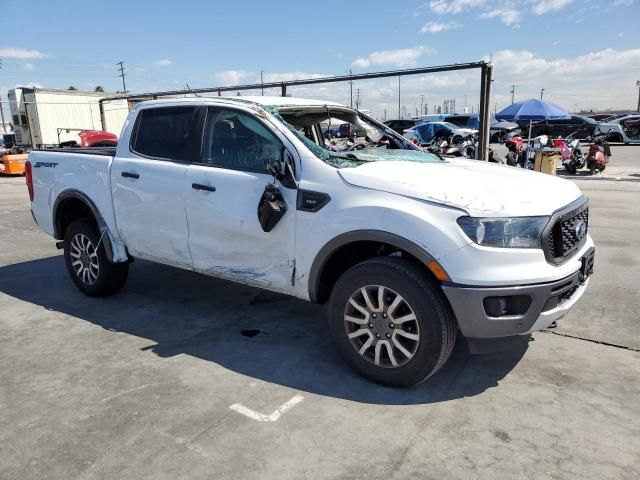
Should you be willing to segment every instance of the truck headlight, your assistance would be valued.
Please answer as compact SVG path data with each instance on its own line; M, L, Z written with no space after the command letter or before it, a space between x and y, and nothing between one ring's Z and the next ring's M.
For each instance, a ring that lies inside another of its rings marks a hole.
M467 216L458 218L457 222L465 234L474 242L482 246L495 247L522 248L541 248L540 240L542 232L549 219L547 216L537 217L491 218L476 218Z

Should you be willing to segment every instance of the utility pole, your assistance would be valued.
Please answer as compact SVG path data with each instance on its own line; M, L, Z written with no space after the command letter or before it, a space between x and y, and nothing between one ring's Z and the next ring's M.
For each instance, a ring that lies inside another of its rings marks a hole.
M398 76L398 118L402 118L401 115L401 78L402 77Z
M356 91L356 110L359 110L360 104L360 93L361 89L359 88L357 88Z
M543 94L545 90L543 87L540 92L540 100L544 99L543 98Z
M512 84L511 93L511 104L514 104L515 102L515 91L516 85L514 84Z
M263 72L261 69L260 73L261 85L261 96L264 96L263 76Z
M5 121L4 117L2 100L1 93L0 96L0 115L2 123L4 133L7 133ZM2 68L2 58L0 58L0 71Z
M350 77L349 84L350 82L350 107L353 108L353 81ZM351 78L352 75L352 71L353 70L349 69L349 74Z
M421 97L421 101L420 114L422 115L424 111L424 95L422 94L419 96Z
M639 91L638 94L638 104L637 111L640 112L640 81L639 79L636 83L637 86Z
M126 94L127 92L125 80L125 75L126 77L124 63L125 62L121 61L115 65L119 65L119 69L120 73L119 75L122 79L123 89L123 93Z

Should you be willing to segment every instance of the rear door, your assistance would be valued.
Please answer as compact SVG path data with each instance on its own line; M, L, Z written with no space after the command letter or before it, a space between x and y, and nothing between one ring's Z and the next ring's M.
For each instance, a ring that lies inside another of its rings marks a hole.
M186 202L189 231L189 245L195 268L201 272L278 291L287 291L291 289L295 255L296 190L278 186L285 199L287 211L271 231L265 232L259 223L257 209L266 185L274 180L266 171L266 162L281 158L286 139L269 124L244 110L224 107L209 107L206 118L201 158L189 167L186 179Z
M119 148L111 170L111 187L118 232L125 242L130 253L134 256L182 267L192 267L192 262L188 247L188 232L185 208L185 178L189 163L199 154L203 108L192 106L151 107L141 110L134 125L128 149Z

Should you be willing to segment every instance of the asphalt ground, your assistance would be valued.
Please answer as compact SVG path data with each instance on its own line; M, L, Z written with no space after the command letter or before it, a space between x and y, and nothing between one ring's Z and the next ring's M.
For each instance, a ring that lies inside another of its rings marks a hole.
M470 356L460 341L446 366L429 381L412 389L391 389L372 384L349 370L334 350L325 323L326 309L287 297L148 262L135 261L126 288L114 297L93 300L80 294L67 276L59 250L31 220L24 178L0 178L0 479L271 479L296 478L473 479L478 478L567 479L640 478L640 213L640 183L612 178L575 180L590 200L590 232L597 245L596 269L586 295L554 331L536 333L526 347L497 354ZM640 147L619 147L612 156L632 174L640 171Z

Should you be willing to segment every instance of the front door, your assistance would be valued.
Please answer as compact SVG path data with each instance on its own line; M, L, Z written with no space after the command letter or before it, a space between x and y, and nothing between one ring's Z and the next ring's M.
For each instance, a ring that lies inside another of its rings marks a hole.
M284 146L282 134L252 114L239 109L210 107L206 118L201 159L188 167L186 187L186 201L189 230L189 245L195 268L201 272L278 291L291 290L295 256L295 238L296 190L277 185L287 204L287 212L270 232L264 232L258 220L257 209L266 185L274 180L266 171L267 161L281 158Z
M198 126L198 109L191 106L159 107L145 109L140 112L133 130L128 151L119 150L111 169L111 188L118 232L125 242L131 255L177 266L191 268L192 264L188 246L188 232L185 208L185 184L189 161L199 154L200 138Z

